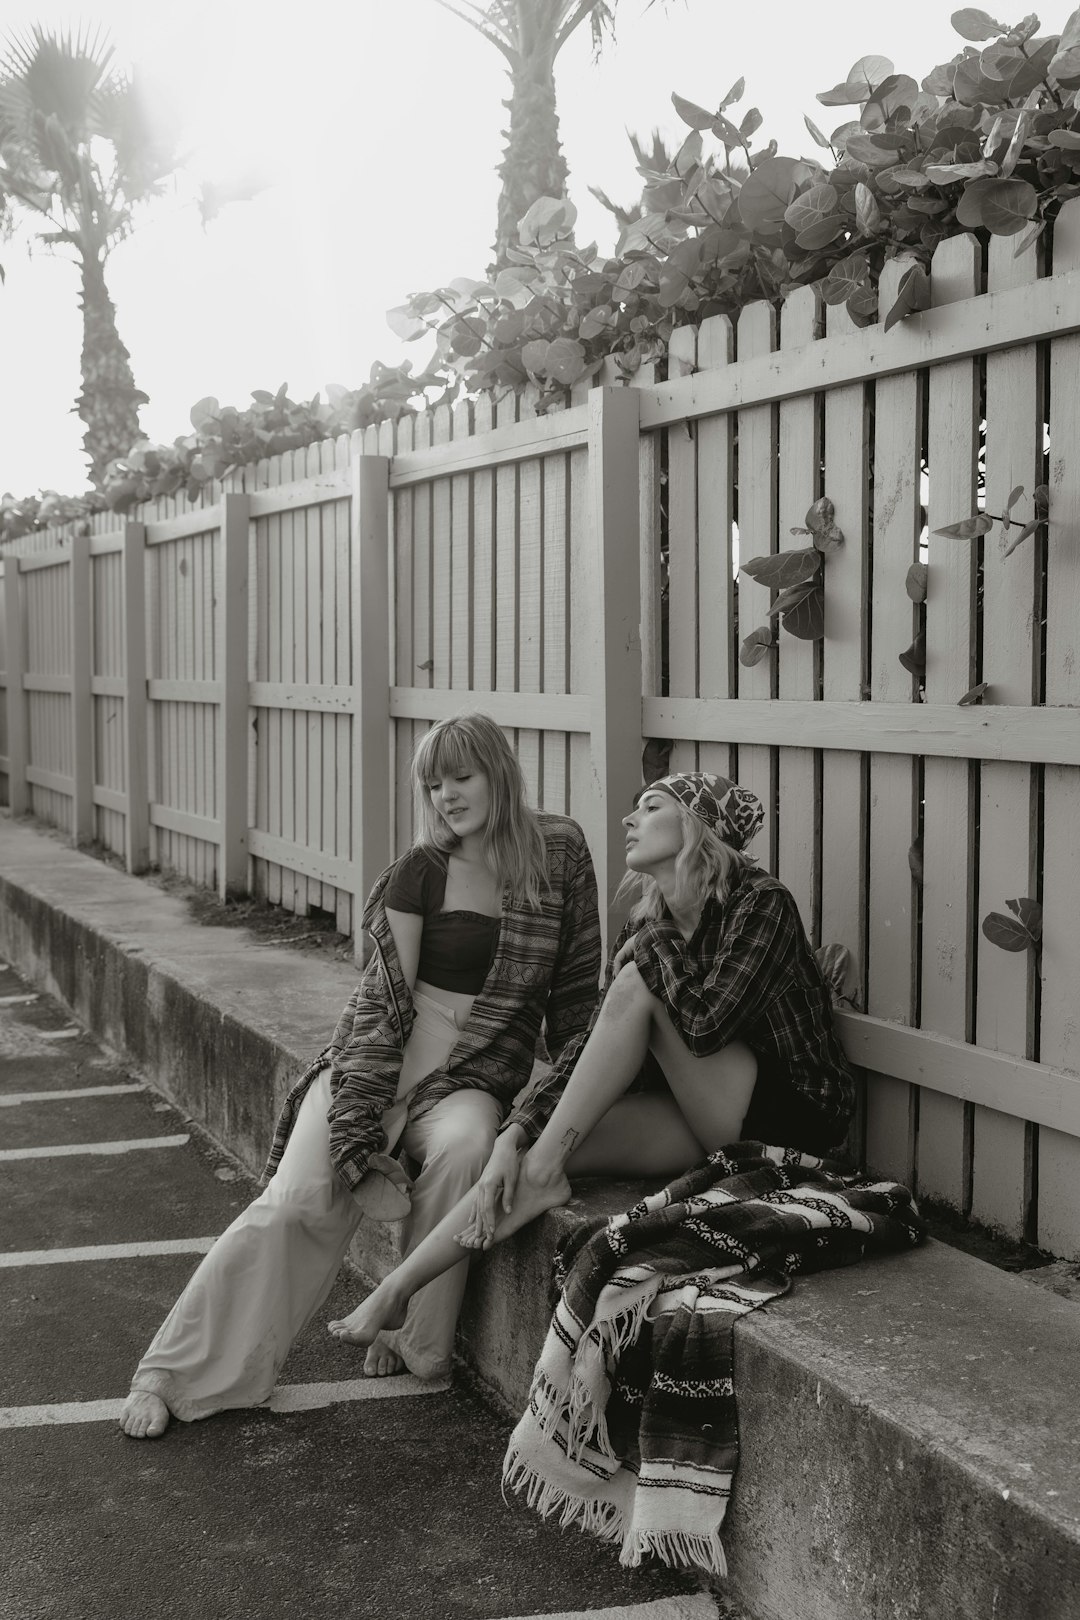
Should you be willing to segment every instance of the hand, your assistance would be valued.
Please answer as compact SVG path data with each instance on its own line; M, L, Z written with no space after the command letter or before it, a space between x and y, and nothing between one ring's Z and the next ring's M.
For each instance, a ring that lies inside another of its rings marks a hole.
M616 977L619 973L630 961L634 960L635 952L636 935L632 935L620 948L613 959L612 968L612 978Z
M512 1126L498 1136L487 1164L474 1189L473 1213L469 1223L455 1238L464 1248L485 1249L491 1247L497 1222L501 1213L511 1213L519 1175L521 1152L527 1144L524 1133L519 1126Z

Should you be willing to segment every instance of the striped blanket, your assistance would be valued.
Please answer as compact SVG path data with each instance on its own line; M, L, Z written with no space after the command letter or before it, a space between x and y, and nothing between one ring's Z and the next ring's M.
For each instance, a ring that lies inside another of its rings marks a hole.
M909 1249L923 1240L924 1228L907 1188L861 1175L799 1151L746 1142L730 1146L598 1230L577 1232L562 1244L556 1262L557 1304L534 1378L529 1406L510 1439L503 1479L540 1512L620 1544L620 1563L635 1566L650 1552L669 1564L727 1573L720 1534L738 1454L732 1339L737 1318L788 1291L791 1275L852 1263L867 1253Z

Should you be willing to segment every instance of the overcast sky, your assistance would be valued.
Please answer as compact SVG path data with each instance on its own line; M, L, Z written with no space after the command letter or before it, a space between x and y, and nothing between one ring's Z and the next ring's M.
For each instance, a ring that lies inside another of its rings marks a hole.
M308 398L330 381L356 387L376 360L426 359L425 345L404 346L385 326L385 311L415 291L485 271L492 239L507 82L499 53L429 0L331 0L287 9L266 0L90 0L82 13L43 1L5 7L4 33L90 18L108 28L121 59L145 70L163 109L172 105L184 129L192 176L225 181L258 169L269 183L256 200L229 208L203 231L193 204L178 194L151 206L133 238L116 250L106 271L138 386L152 397L140 420L149 438L166 442L189 430L188 411L205 394L244 407L252 390L287 383L293 398ZM641 189L625 130L687 133L671 109L670 92L713 107L740 75L748 82L740 110L757 105L765 118L758 142L775 136L782 152L813 153L803 114L828 131L850 115L816 102L864 54L879 52L918 79L963 45L949 25L950 4L918 0L880 10L862 0L735 5L726 0L671 0L668 9L620 0L618 43L594 63L585 26L559 57L559 109L580 241L614 247L613 221L588 194L590 183L629 203ZM8 279L0 294L0 489L22 496L46 487L76 493L85 487L81 423L70 411L79 386L80 321L76 269L17 239L0 247ZM1071 7L1058 4L1042 13L1045 32L1059 31Z

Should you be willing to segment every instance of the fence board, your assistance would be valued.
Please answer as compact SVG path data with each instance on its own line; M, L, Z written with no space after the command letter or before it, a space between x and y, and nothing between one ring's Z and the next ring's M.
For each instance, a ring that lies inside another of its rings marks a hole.
M697 494L697 556L699 589L694 611L697 619L697 695L731 699L735 693L735 588L732 551L734 515L734 417L729 413L700 420L696 425L695 442ZM730 365L734 351L734 332L727 316L713 316L700 323L697 340L697 368L713 369ZM738 749L724 740L698 744L699 768L738 778Z
M1033 684L1037 659L1035 632L1041 618L1042 535L1031 539L1008 559L1002 555L1005 540L997 529L984 539L982 677L991 681L991 700L1029 704L1038 699ZM1033 491L1042 476L1042 387L1040 355L1034 344L1014 346L986 360L985 509L1002 512L1013 488L1023 484L1027 491L1018 510L1031 515ZM988 762L982 765L980 787L979 910L1002 909L1006 896L1031 895L1034 887L1036 820L1033 796L1040 774L1025 764ZM1035 1128L997 1112L975 1107L973 1120L972 1215L1019 1238L1025 1230L1032 1193L1030 1156ZM980 1045L1027 1056L1034 1043L1034 959L1032 953L1006 954L980 938L977 959L976 1037ZM990 243L988 284L991 291L1031 285L1038 276L1038 246L1016 257L1014 246L1001 237Z
M698 695L698 625L699 607L697 477L695 429L689 422L679 422L664 431L667 443L668 623L668 692L676 698ZM670 339L667 360L669 376L691 374L696 366L697 332L693 326L678 327ZM672 744L669 767L672 772L698 769L698 746L694 743L676 739Z
M912 638L912 606L905 592L905 575L917 556L920 525L919 459L922 442L923 382L917 373L878 381L875 392L874 491L873 495L870 699L900 703L912 698L912 680L897 660ZM914 921L908 852L915 834L917 779L911 759L871 752L869 763L868 803L869 870L866 951L867 1012L906 1023L915 1022ZM868 1073L866 1094L868 1159L877 1168L907 1177L911 1175L916 1098L907 1087ZM881 310L888 310L904 267L893 262L883 270L879 301Z
M825 639L823 653L822 700L859 703L866 679L867 578L869 561L868 508L869 421L864 386L858 383L826 394L824 444L825 468L823 493L834 503L836 523L845 537L843 544L824 559ZM856 965L853 982L865 996L865 909L862 903L867 881L866 794L868 774L863 758L828 750L821 758L821 942L843 944L851 951ZM826 314L829 338L852 328L845 306L831 306Z
M777 551L777 414L774 406L767 404L738 412L738 544L740 561ZM739 783L755 793L767 810L764 824L755 841L754 851L761 865L776 873L776 813L778 778L775 748L748 745L739 747ZM775 346L776 318L770 306L758 303L742 311L737 325L737 351L740 364L769 355ZM768 617L773 593L741 573L738 584L738 636L741 644L754 628L773 623ZM776 653L771 653L754 667L738 666L738 696L764 700L777 696Z
M1075 649L1080 615L1080 462L1075 451L1080 439L1080 398L1076 384L1080 368L1080 336L1054 338L1049 351L1050 422L1049 449L1050 526L1047 547L1045 703L1080 707L1080 660ZM1080 769L1048 766L1044 770L1042 871L1043 937L1039 960L1041 987L1038 1055L1042 1062L1080 1073L1080 1019L1077 1012L1077 987L1080 983L1080 863L1076 859L1077 829L1080 825ZM1036 1240L1056 1254L1080 1259L1080 1139L1042 1125L1038 1134L1038 1203ZM1080 205L1074 200L1065 204L1054 226L1054 272L1080 269Z
M924 766L923 791L921 1018L933 1027L961 1039L970 1038L970 963L968 954L973 898L969 766L927 759ZM929 381L928 438L930 462L927 502L929 530L974 510L978 425L978 367L967 359L932 369ZM971 683L967 673L974 669L973 564L970 548L957 548L931 535L925 620L927 653L925 693L928 702L955 702ZM966 1209L970 1194L970 1109L950 1098L923 1092L920 1109L918 1181L920 1188ZM936 307L973 295L978 275L978 250L971 238L959 238L940 246L932 266L932 298Z
M819 943L820 931L820 758L809 748L782 749L778 763L778 824L777 873L795 898L811 943ZM779 408L779 474L778 489L779 551L802 549L808 537L791 535L791 529L805 525L806 512L819 493L822 413L819 397L813 395L783 402ZM781 698L812 700L819 698L820 643L778 631L778 693ZM814 340L818 322L818 297L811 288L800 288L786 298L781 317L781 350L802 349Z

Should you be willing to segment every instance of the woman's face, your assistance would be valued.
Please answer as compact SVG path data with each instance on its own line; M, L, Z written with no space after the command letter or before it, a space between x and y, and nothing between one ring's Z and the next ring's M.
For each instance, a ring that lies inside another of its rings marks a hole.
M468 767L464 767L457 772L430 779L427 785L433 807L459 839L484 831L488 820L491 800L489 777L484 772Z
M638 872L654 873L660 867L673 862L683 846L684 830L682 816L676 800L667 792L656 790L644 794L633 811L623 819L626 836L626 864L629 869Z

